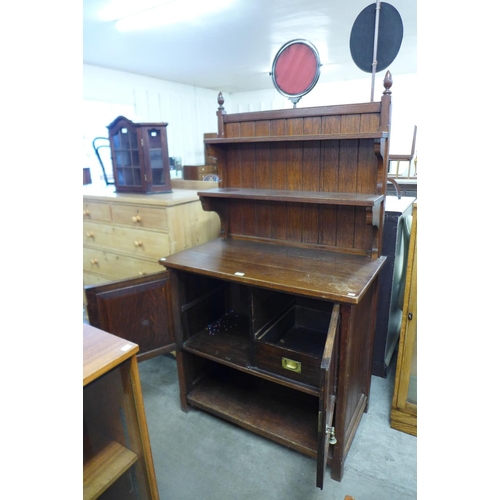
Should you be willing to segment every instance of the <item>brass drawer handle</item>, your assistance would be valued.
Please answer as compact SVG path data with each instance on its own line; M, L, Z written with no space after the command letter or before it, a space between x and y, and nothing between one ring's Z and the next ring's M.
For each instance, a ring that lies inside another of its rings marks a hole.
M297 373L301 373L301 362L300 362L283 357L282 360L282 367L286 369Z

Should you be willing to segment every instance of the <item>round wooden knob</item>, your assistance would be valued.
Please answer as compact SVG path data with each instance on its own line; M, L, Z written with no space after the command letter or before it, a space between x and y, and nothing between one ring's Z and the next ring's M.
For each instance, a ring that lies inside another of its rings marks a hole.
M86 209L84 210L83 211L83 215L85 216L90 215L90 210Z
M134 246L139 247L143 246L143 242L139 240L135 240L137 241L134 241Z
M92 238L94 237L94 233L91 231L90 231L86 233L86 235L88 238Z
M139 276L143 276L147 274L146 273L142 271L140 271L139 274Z
M138 214L137 216L133 216L132 219L133 222L140 222L141 220L141 218Z
M91 264L93 265L98 264L98 260L94 258L90 260Z

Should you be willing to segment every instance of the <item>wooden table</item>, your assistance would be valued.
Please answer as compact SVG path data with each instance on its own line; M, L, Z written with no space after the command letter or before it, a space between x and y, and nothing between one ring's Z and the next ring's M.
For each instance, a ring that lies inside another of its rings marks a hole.
M159 499L139 376L136 357L139 347L135 344L83 323L83 500L94 500L105 493L107 498L122 500L139 498L155 500Z

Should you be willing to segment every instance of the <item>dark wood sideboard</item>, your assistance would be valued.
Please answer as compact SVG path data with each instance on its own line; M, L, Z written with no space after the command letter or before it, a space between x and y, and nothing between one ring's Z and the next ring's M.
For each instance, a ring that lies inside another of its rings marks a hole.
M222 94L219 99L217 136L204 139L209 155L218 159L219 188L198 192L205 211L215 211L221 218L221 238L161 259L171 278L172 309L182 410L197 407L318 460L316 484L322 489L327 462L331 465L331 477L340 481L349 448L369 399L379 274L385 262L382 249L391 107L391 78L388 72L384 81L385 90L380 102L232 114L225 113Z

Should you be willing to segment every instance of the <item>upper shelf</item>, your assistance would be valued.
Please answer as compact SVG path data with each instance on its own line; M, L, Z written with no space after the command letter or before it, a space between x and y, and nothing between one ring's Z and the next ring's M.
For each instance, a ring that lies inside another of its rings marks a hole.
M230 137L208 138L204 139L206 144L227 144L250 143L275 142L306 141L346 140L361 139L379 139L388 137L388 132L383 131L381 132L370 132L348 133L317 134L297 135L262 136Z
M268 201L290 202L337 205L359 206L372 207L382 202L385 196L381 195L354 193L347 193L304 191L274 190L268 189L235 188L217 188L198 192L199 197L246 199Z

